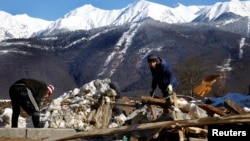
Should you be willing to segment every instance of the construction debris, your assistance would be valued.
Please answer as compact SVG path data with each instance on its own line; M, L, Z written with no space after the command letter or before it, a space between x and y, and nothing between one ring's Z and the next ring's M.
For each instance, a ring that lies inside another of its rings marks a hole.
M50 128L61 129L70 128L75 129L76 133L55 138L51 137L46 140L66 140L79 138L88 140L90 141L95 138L101 138L107 140L128 138L131 140L140 140L163 139L171 138L171 140L178 140L180 141L190 139L194 140L197 138L207 140L207 125L220 124L225 124L250 123L250 112L244 107L240 106L231 99L224 99L223 108L212 105L205 102L193 100L191 101L175 93L167 99L155 98L148 96L141 96L140 100L135 100L128 97L123 97L120 99L116 99L118 94L115 90L110 87L111 79L105 79L101 80L97 79L80 87L70 91L53 100L50 104L44 107L41 111L42 115L41 119L44 124L44 128ZM2 113L0 120L6 117ZM208 100L212 103L212 98Z

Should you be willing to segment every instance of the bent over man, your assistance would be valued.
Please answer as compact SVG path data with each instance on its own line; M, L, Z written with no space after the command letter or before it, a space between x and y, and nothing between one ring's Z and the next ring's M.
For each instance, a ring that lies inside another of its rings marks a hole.
M48 85L44 82L32 79L28 79L24 78L17 81L10 87L9 92L10 97L12 105L13 112L12 114L12 118L11 122L12 128L17 128L18 126L18 120L20 113L21 107L28 114L32 116L32 121L35 128L41 128L40 121L40 107L41 103L44 98L49 98L51 94L52 94L54 90L54 86L52 85Z
M161 90L162 94L163 94L163 98L166 98L174 92L172 91L175 91L177 87L177 81L172 70L172 69L168 63L161 58L152 54L148 56L148 62L152 75L152 83L151 87L150 96L154 96L154 92L157 86L158 85Z

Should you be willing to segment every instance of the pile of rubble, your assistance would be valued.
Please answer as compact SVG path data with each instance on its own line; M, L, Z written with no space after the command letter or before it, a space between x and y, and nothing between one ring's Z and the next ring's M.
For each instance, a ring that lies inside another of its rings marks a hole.
M175 94L169 97L169 100L158 98L154 98L147 96L142 96L140 100L134 100L127 97L122 97L121 99L117 99L119 92L112 88L110 84L112 83L110 79L105 79L101 80L97 79L90 82L80 87L65 93L59 97L55 99L41 110L41 120L44 124L44 128L72 128L78 131L83 131L88 133L86 134L81 134L77 137L81 137L96 136L90 131L101 129L107 130L102 132L106 135L110 134L107 129L116 129L111 133L115 132L125 134L133 133L131 131L146 131L151 130L154 133L145 135L145 132L136 136L138 138L145 136L152 138L159 138L161 132L165 129L175 133L179 133L179 140L184 140L187 131L202 135L203 139L207 137L207 131L205 125L228 122L232 119L227 117L225 120L221 121L210 122L212 117L221 119L229 115L233 115L232 110L236 114L247 114L249 111L242 109L230 100L225 100L225 104L227 108L222 109L194 100L193 102L184 96L180 96ZM234 117L231 123L236 123L237 119ZM3 114L0 117L0 121L2 120ZM132 138L136 135L130 135ZM23 123L23 119L21 116L21 120ZM199 119L205 119L203 121ZM185 131L183 130L185 126ZM164 132L166 135L166 130Z
M86 131L90 129L97 128L117 127L122 125L125 121L124 115L120 115L118 116L112 117L112 109L111 104L115 102L117 95L118 95L116 91L110 87L111 80L107 79L101 80L97 79L99 80L94 80L86 84L79 88L75 88L75 89L66 93L55 99L47 106L42 109L42 113L44 113L41 120L44 122L44 128L72 128ZM113 119L111 123L111 118Z
M80 88L76 88L73 90L66 93L55 99L47 106L43 108L42 113L42 120L45 128L72 128L86 131L90 129L97 128L110 128L119 127L125 124L125 122L135 118L140 115L141 120L144 119L148 122L154 121L160 118L163 114L167 114L161 106L151 106L149 102L141 101L134 101L127 99L126 103L120 102L116 99L117 93L114 89L110 88L109 84L112 82L108 79L100 80L98 79L84 85ZM186 112L181 112L181 119L195 119L207 117L206 111L202 109L194 103L189 102L183 98L178 98L177 100L178 108L173 106L165 105L167 107L175 111L179 111L181 110ZM168 117L168 119L174 119L174 113L176 112L171 112ZM164 98L160 100L164 100L158 104L165 104ZM130 111L126 111L128 105L131 109ZM150 97L143 97L147 100L150 100Z

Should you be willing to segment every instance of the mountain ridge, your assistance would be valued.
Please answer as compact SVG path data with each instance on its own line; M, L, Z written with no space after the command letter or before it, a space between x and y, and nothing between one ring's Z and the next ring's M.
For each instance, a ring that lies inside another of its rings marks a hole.
M72 10L67 13L62 17L54 21L47 21L40 19L29 17L29 19L23 20L19 20L17 17L20 15L13 16L5 12L0 11L0 18L3 22L0 29L0 40L15 38L28 38L33 36L50 35L56 34L60 32L72 31L81 30L88 30L99 27L120 25L133 22L139 22L144 19L151 18L158 21L172 24L181 23L204 22L213 22L223 22L215 25L216 26L225 26L228 22L233 20L235 18L231 18L217 21L216 20L219 16L225 13L229 13L230 12L241 17L248 17L248 25L250 20L249 19L250 11L246 9L250 9L250 1L241 1L219 2L213 5L209 6L185 6L181 4L173 8L163 5L143 0L144 1L139 0L125 7L120 9L110 10L105 10L94 7L91 5L84 5ZM241 27L245 30L250 31L249 27ZM6 20L6 15L8 19L13 19L12 21ZM23 25L20 27L13 25ZM246 35L249 36L249 33Z

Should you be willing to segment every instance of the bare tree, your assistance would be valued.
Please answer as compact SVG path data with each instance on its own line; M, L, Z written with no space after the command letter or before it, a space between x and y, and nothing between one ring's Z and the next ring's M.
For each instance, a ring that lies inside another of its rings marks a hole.
M179 83L178 85L177 92L178 94L187 95L193 97L194 97L193 89L200 83L203 78L203 77L208 70L205 60L200 57L190 57L188 58L187 58L175 68L176 77L177 77Z
M217 82L214 83L213 87L211 92L210 92L213 96L218 97L225 95L226 92L227 94L226 84L226 80L227 76L226 72L222 72L222 77L216 80Z

